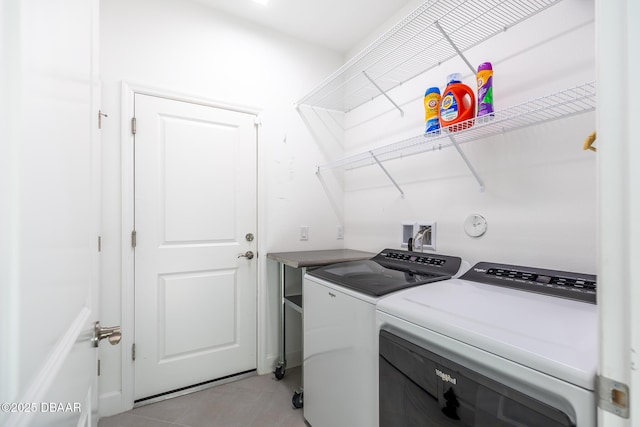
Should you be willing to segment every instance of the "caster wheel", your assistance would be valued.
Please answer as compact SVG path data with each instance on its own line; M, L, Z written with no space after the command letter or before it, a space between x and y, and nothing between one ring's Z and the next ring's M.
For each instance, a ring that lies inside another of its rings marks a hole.
M299 409L303 407L303 393L299 392L294 392L294 394L292 398L292 404L294 408Z
M281 380L284 376L285 375L285 371L284 366L278 365L275 370L274 373L275 377L277 380Z

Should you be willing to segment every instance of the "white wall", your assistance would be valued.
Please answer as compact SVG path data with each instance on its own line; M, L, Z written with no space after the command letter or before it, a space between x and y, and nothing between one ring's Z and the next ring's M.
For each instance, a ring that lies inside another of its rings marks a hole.
M262 125L259 130L260 180L258 243L259 247L261 305L266 318L259 319L259 333L264 344L258 363L264 369L270 369L277 356L277 268L264 257L269 252L342 247L342 240L335 239L335 226L341 222L342 199L329 199L323 183L314 175L316 163L339 156L341 135L331 136L331 144L318 145L314 138L325 138L341 119L322 112L295 109L294 102L342 63L340 55L223 15L200 4L182 0L111 0L101 2L101 78L103 86L102 108L110 117L103 121L102 141L103 171L103 207L102 324L119 325L124 315L121 310L122 243L121 216L121 131L128 123L121 123L121 85L123 81L202 98L261 109ZM121 359L122 345L102 349L101 410L103 415L119 412L122 404ZM309 242L300 242L299 225L309 226ZM328 188L336 184L328 181Z
M384 163L406 194L404 198L376 165L345 173L345 246L375 252L385 247L401 247L401 222L420 220L437 222L436 250L441 253L461 255L471 263L484 260L592 273L596 272L596 153L582 150L583 141L595 128L595 114L591 113L540 125L461 145L484 181L486 190L483 194L454 148ZM500 109L590 81L595 80L594 5L592 0L565 0L523 23L468 51L465 55L474 66L488 60L493 63L495 108ZM424 110L422 100L425 89L432 86L444 87L448 73L461 72L465 83L475 88L475 77L460 59L455 59L444 63L389 93L405 112L404 119L382 96L345 116L345 154L354 154L420 134L423 130ZM469 213L481 213L488 220L488 232L482 237L474 240L463 233L463 221Z

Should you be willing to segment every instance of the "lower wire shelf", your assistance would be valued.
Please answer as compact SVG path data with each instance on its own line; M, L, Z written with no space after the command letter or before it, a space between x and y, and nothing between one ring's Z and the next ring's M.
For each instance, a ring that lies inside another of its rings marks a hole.
M471 170L483 190L482 181L459 148L460 144L550 121L560 119L596 110L596 82L593 81L495 112L493 114L471 119L441 129L437 131L413 137L318 166L316 173L336 168L351 170L376 164L380 166L401 193L403 192L384 167L383 162L455 146Z

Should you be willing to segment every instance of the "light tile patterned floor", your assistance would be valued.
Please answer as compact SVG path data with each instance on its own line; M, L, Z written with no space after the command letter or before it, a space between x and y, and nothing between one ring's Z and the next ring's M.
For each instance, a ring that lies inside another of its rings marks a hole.
M287 369L284 379L277 381L272 374L251 377L161 402L139 407L124 413L101 419L97 427L270 427L305 427L302 409L294 409L291 402L293 392L300 387L300 368Z

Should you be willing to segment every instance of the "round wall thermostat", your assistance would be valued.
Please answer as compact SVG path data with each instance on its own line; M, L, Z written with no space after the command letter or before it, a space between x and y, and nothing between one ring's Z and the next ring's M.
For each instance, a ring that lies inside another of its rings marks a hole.
M480 237L486 232L487 228L487 222L485 218L481 215L477 214L470 214L466 219L464 223L464 229L467 235L471 237Z

